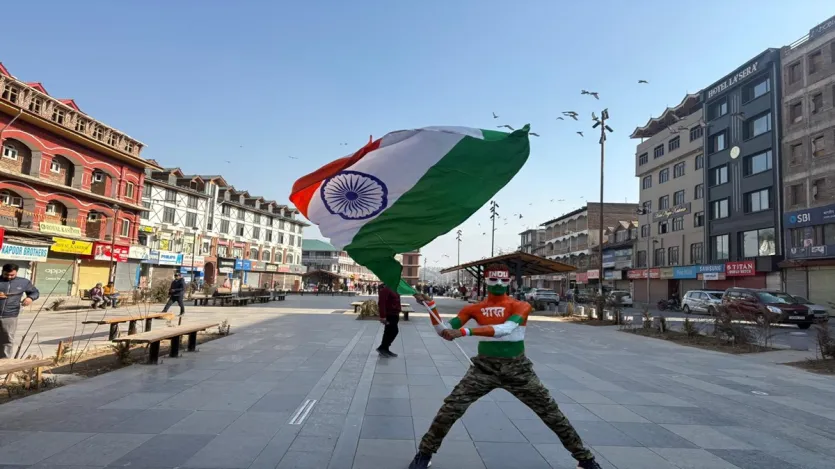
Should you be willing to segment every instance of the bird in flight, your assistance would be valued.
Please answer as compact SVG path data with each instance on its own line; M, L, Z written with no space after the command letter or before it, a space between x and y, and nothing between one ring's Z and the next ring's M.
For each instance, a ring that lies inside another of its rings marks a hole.
M506 128L512 131L516 130L511 126L509 125L499 125L501 126L497 126L497 128Z
M492 112L492 115L494 119L498 118L499 116L494 112Z
M227 160L225 162L229 164L231 164L231 161Z
M581 95L588 95L592 93L588 91L583 89L582 91L581 89Z
M540 135L534 132L529 132L529 135L537 137L541 136Z
M584 136L582 131L577 131L576 133L580 135L582 137Z
M563 202L566 200L564 199L558 199L558 202Z
M564 120L564 118L560 116L560 117L555 118L558 120Z
M593 111L592 113L592 120L596 122L600 120L599 119Z
M340 146L346 146L348 145L347 141L346 143L340 143Z
M451 256L447 255L443 255L442 257L448 258Z
M597 92L589 92L588 94L592 96L596 99L599 100L599 93Z
M522 219L523 218L522 214L519 214L519 219Z
M668 129L671 135L674 135L678 133L679 131L670 126L668 126Z
M288 157L288 158L293 159L298 159L297 157L289 156Z
M648 84L650 83L646 80L640 79L638 81L639 84Z

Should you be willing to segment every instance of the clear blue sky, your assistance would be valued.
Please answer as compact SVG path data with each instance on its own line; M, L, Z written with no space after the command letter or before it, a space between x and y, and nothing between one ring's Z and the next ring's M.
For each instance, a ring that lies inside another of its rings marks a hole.
M520 231L578 207L585 199L598 199L599 146L590 128L589 113L608 107L615 132L608 141L605 191L607 201L637 201L638 188L633 165L635 142L628 137L632 130L681 100L685 93L700 90L768 47L780 47L802 37L811 27L835 14L833 0L704 0L698 3L665 0L576 2L549 0L412 0L220 1L216 0L50 1L38 2L39 12L4 22L1 61L21 80L42 82L53 97L75 98L82 110L148 144L142 155L188 172L219 173L237 187L285 203L294 179L388 131L431 125L459 125L490 128L505 123L518 126L528 122L543 137L533 140L531 161L496 198L509 224L498 223L497 248L514 249ZM489 216L484 208L463 225L462 261L490 255ZM430 266L448 265L455 257L454 233L438 239L424 249ZM555 120L562 110L576 110L584 119L580 122ZM582 88L600 92L601 101L578 94ZM318 230L308 229L305 236L318 237ZM638 78L651 81L649 85L637 85Z

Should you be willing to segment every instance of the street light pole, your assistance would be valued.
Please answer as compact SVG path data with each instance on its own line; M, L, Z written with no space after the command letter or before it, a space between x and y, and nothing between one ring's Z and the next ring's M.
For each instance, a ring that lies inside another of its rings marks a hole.
M456 241L457 239L457 266L460 266L460 247L462 239L462 230L458 229L457 232ZM460 288L461 283L460 270L461 269L457 270L457 279L458 285Z
M115 272L115 262L114 255L116 226L118 222L118 215L120 208L118 205L114 204L111 207L114 212L111 228L110 258L109 272L108 277L109 282L115 282L114 274Z
M491 234L491 257L495 256L494 255L494 250L495 228L495 220L499 215L496 210L499 206L494 200L490 202L490 209L491 215L490 217L492 221Z
M599 231L599 238L598 242L599 250L598 256L599 264L599 274L598 281L599 285L598 292L601 297L603 296L603 280L605 276L603 269L603 249L602 249L604 225L604 215L603 211L604 197L604 172L606 132L614 132L605 122L609 117L608 109L604 109L599 119L592 112L592 117L595 122L593 128L600 127L601 136L599 141L600 145L600 192Z

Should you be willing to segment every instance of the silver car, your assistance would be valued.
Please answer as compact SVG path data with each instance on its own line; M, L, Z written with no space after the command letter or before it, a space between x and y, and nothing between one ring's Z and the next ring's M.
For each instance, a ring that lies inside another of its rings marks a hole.
M828 309L824 306L817 304L813 303L807 299L796 295L791 295L795 298L796 302L805 305L814 316L815 320L821 322L825 322L829 320L829 314Z
M718 308L722 302L723 291L699 290L691 290L686 293L682 300L682 311L688 315L692 312L701 313L706 313L712 316L716 315Z

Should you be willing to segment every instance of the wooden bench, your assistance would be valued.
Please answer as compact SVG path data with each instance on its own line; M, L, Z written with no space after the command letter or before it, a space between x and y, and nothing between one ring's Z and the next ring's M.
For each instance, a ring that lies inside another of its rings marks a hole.
M219 322L211 322L189 325L184 325L136 334L114 339L113 342L126 342L130 344L149 344L149 364L157 364L159 360L160 345L162 340L170 340L170 357L178 357L180 352L181 338L184 334L188 336L187 351L195 351L197 344L197 333L212 327L218 326Z
M8 382L9 377L12 373L29 370L35 370L35 388L38 389L42 381L42 367L53 365L55 360L51 359L0 359L0 375L6 375L6 382Z
M406 303L401 303L401 311L403 315L405 321L409 321L409 313L413 311L410 305ZM354 309L354 314L359 314L359 309L364 302L352 302L351 305Z
M88 320L81 323L88 324L109 325L110 329L109 340L115 340L119 335L119 325L127 322L129 325L128 334L132 335L137 333L137 329L136 325L137 321L145 321L144 333L152 330L152 319L163 319L170 320L174 318L174 313L151 313L146 315L137 317L133 316L115 317L98 320Z

